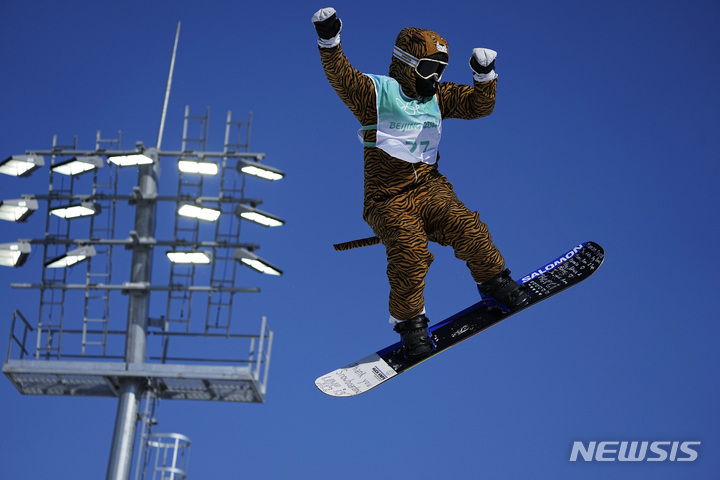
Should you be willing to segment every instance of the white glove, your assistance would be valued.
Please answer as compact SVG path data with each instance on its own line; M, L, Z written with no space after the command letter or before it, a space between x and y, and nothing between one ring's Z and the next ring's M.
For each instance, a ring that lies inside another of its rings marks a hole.
M312 20L318 34L318 45L322 48L331 48L337 46L340 42L340 32L342 28L342 22L337 16L335 9L331 7L327 7L319 10L313 15Z
M474 75L474 79L479 82L485 82L493 80L498 77L494 70L495 66L495 61L497 56L497 52L493 50L485 48L475 48L472 53L469 63Z

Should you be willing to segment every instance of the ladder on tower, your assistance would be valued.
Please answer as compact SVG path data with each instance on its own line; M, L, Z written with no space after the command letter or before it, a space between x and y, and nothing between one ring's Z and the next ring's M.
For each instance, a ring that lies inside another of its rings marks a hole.
M169 285L173 288L169 291L165 319L167 329L172 324L179 324L186 332L190 332L190 323L194 293L186 288L193 285L196 272L196 264L183 264L171 263ZM184 121L182 145L182 156L179 160L184 160L202 161L202 154L206 149L210 110L208 106L204 116L191 116L189 110L189 106L186 106ZM177 197L189 203L193 203L204 194L204 175L184 173L178 170L178 176ZM200 220L175 215L173 239L177 242L179 240L196 244L199 239ZM194 135L189 133L190 123L199 127Z
M61 355L65 301L65 290L61 288L57 289L52 287L65 284L67 277L67 268L43 268L40 295L39 315L37 332L36 357L55 358L60 359ZM74 248L70 242L70 223L51 214L52 209L69 202L73 194L74 177L58 174L53 171L53 166L64 161L63 156L52 154L51 159L45 233L45 242L43 250L43 266L54 260L65 255L68 250ZM57 136L53 136L52 150L59 152L66 148L75 150L77 146L77 136L72 146L64 147L57 144Z
M106 356L110 316L110 290L100 288L87 288L85 292L81 350L83 356L99 351L101 356ZM117 185L117 167L111 164L107 167L93 170L92 193L91 198L103 213L102 217L90 216L90 240L113 239L115 232ZM112 272L113 244L99 244L95 246L96 254L87 261L86 282L87 287L96 287L112 284ZM116 139L102 139L99 130L96 136L96 151L120 150L121 131Z
M220 202L221 215L216 224L216 238L219 243L235 244L239 243L240 231L240 221L235 214L236 205L244 198L245 186L245 175L238 175L236 158L223 156L220 183L220 198L226 200ZM229 334L231 325L232 313L232 292L212 291L209 293L205 333L220 333ZM231 288L235 286L237 263L233 255L233 248L219 246L214 249L214 257L212 266L210 283L212 287ZM248 152L252 120L252 112L250 112L247 121L232 121L232 112L228 111L227 115L224 148L223 153L233 153Z

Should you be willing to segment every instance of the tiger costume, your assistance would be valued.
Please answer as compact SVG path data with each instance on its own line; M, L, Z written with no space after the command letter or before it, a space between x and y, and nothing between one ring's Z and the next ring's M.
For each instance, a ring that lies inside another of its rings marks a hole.
M505 266L505 261L494 243L486 225L458 199L451 184L438 170L439 153L435 151L440 138L442 120L447 118L476 119L492 114L495 104L497 77L493 71L475 78L472 86L438 81L448 57L448 42L434 31L416 28L405 28L397 36L388 77L363 74L352 66L343 52L339 37L342 24L331 7L317 12L313 18L319 36L318 43L323 69L333 89L362 125L358 134L364 146L364 194L363 217L385 248L388 262L387 274L390 285L389 306L391 322L399 326L403 324L427 325L423 295L426 275L434 257L428 250L428 241L452 247L457 258L466 262L474 280L480 284L499 277ZM419 69L424 59L426 68L440 70L422 76Z

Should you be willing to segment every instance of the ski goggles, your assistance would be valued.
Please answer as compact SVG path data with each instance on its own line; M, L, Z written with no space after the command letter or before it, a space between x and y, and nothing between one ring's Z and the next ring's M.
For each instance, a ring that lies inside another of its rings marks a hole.
M445 69L448 64L447 62L430 58L425 58L419 59L408 53L396 46L393 51L393 57L397 58L404 63L414 68L414 70L418 76L426 80L434 77L435 81L439 82Z

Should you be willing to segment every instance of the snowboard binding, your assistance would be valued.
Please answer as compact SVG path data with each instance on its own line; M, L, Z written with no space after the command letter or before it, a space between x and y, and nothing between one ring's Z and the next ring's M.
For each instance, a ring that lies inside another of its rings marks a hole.
M409 359L418 359L430 355L435 349L435 345L428 330L428 318L422 314L413 319L401 322L395 325L394 330L400 334L405 356Z
M483 298L488 297L492 298L504 306L510 311L515 311L527 305L529 299L526 285L520 285L511 278L509 269L505 269L497 275L489 280L477 286Z

